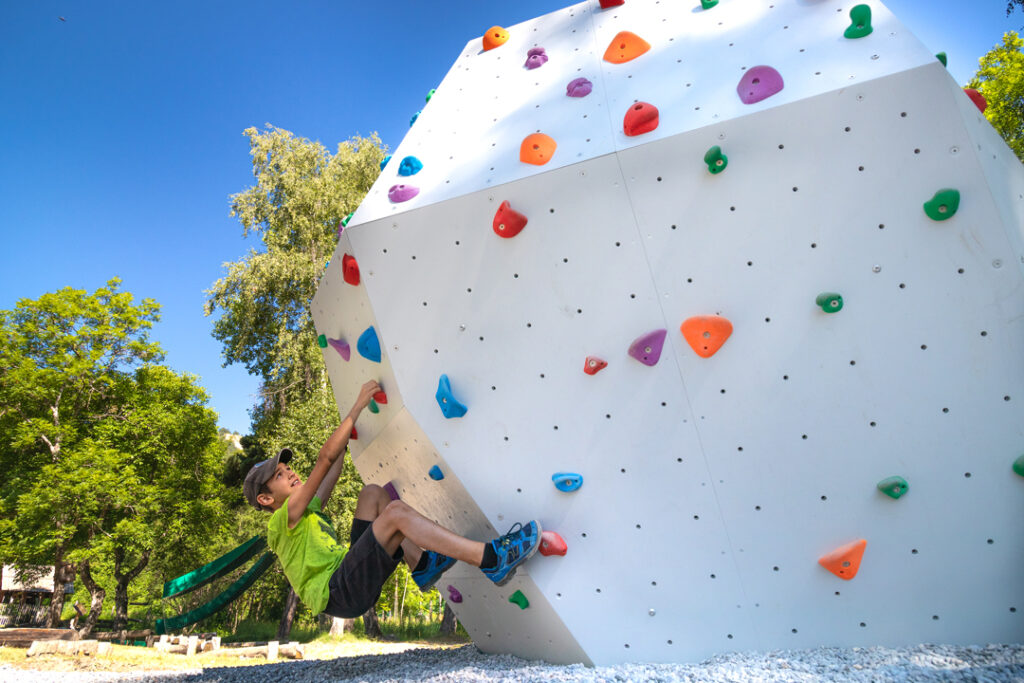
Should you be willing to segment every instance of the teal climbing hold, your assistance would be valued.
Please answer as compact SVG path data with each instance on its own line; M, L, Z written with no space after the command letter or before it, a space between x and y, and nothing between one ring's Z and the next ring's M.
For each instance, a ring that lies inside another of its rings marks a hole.
M706 10L710 9L714 7L718 4L719 0L701 0L702 9Z
M369 401L368 407L371 413L376 414L380 412L379 406L375 400L371 398L370 403Z
M422 112L421 111L417 111L411 118L410 123L410 128L415 123L419 116Z
M431 89L427 94L425 99L428 104L436 91L436 89Z
M402 159L399 167L398 174L402 176L411 176L417 174L423 167L422 163L416 156L407 156Z
M878 482L877 487L879 491L894 499L898 499L908 490L909 486L905 479L899 476L893 476Z
M452 392L449 379L446 374L441 374L437 391L435 397L445 418L449 419L463 417L468 410L466 406L456 400Z
M351 212L348 214L342 219L341 224L342 227L347 227L347 226L351 220L355 212Z
M320 334L317 339L318 345L321 348L326 348L328 345L327 339L325 334Z
M843 307L843 299L841 295L836 293L827 292L819 294L816 298L816 303L825 313L834 313L840 311Z
M521 590L516 590L514 594L509 598L509 602L518 605L521 609L525 609L529 606L529 602L525 595L523 594Z
M942 221L952 217L958 210L960 199L960 194L958 190L948 188L937 191L931 200L925 202L923 206L926 214L932 219L936 221Z
M853 7L850 12L851 24L844 33L844 37L848 39L857 39L865 37L872 33L873 29L871 25L871 9L867 4L862 4Z
M582 486L583 480L582 475L575 473L560 472L552 475L552 480L558 490L565 492L572 492L577 490Z
M380 164L380 168L382 171L391 159L393 155L386 155L382 160Z
M365 358L373 362L380 362L382 357L379 340L374 328L371 326L364 331L359 338L357 344L357 351Z
M708 150L704 157L704 161L707 165L710 173L717 174L725 170L728 164L728 157L722 153L720 146L715 145Z
M1013 464L1013 471L1020 476L1024 477L1024 455L1019 456Z
M948 61L947 56L945 52L940 52L936 54L936 58L942 63L944 67L948 67Z
M432 480L438 481L443 480L445 475L438 465L434 465L428 473Z

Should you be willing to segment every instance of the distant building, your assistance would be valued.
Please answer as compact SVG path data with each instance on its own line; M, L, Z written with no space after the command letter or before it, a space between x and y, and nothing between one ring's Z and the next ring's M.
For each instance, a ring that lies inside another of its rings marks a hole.
M23 574L13 565L1 565L0 570L0 627L41 624L45 621L47 608L51 601L54 593L54 567L31 567ZM66 596L74 592L74 582L68 582L61 587Z

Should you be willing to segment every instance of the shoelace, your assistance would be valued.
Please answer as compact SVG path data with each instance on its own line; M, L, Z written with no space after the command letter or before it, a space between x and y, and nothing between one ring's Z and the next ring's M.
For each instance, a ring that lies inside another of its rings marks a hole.
M508 545L511 541L511 537L516 533L523 529L522 524L517 522L510 529L506 534L502 536L498 539L503 546Z

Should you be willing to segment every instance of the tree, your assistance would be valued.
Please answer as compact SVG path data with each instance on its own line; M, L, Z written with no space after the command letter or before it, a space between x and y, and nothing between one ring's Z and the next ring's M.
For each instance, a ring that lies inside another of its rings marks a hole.
M1007 0L1006 11L1006 16L1009 17L1015 8L1019 7L1024 11L1024 0Z
M1024 161L1024 51L1024 42L1014 30L1004 34L1002 44L995 47L979 60L980 68L967 87L978 90L989 103L984 114L1018 157Z

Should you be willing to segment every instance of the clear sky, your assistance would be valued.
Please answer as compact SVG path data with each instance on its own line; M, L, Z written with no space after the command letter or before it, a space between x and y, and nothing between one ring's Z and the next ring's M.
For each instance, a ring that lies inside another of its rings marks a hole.
M390 149L396 148L428 91L440 82L466 42L495 24L509 26L572 4L569 0L524 0L502 3L479 0L396 0L386 3L337 0L141 2L137 0L0 0L0 310L65 286L94 290L115 274L136 297L153 297L164 306L153 336L165 348L170 367L199 375L225 428L246 434L258 383L238 365L223 369L219 343L211 337L212 320L203 316L204 290L223 274L222 263L240 259L252 245L241 238L241 225L229 215L229 196L253 183L244 128L269 123L322 143L330 150L352 135L378 132ZM1024 12L1005 17L1005 0L889 0L885 4L933 51L947 51L953 76L963 84L976 72L978 58L1001 41L1002 33L1024 26Z

